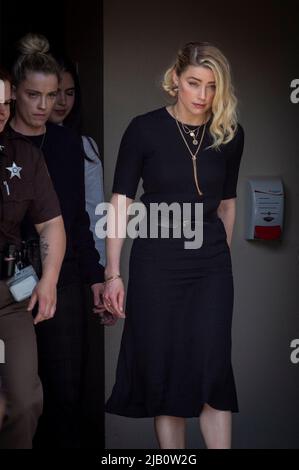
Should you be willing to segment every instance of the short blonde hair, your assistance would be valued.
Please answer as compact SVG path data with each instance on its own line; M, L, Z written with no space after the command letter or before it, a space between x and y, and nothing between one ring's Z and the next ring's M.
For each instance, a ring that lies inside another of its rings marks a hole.
M214 74L216 84L216 88L212 106L212 112L213 118L210 127L210 131L213 138L213 143L210 147L218 149L221 144L226 144L232 140L237 130L237 99L235 95L231 77L231 72L229 62L219 49L207 42L190 42L178 51L176 62L166 72L162 84L163 89L172 97L176 98L178 93L177 88L173 80L173 71L179 76L186 70L188 66L199 66L206 67L212 70Z

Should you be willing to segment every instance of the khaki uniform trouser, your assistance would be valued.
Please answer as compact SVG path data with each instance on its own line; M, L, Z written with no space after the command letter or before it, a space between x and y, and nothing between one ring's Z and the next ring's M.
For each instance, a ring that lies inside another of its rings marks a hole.
M41 382L38 376L37 351L34 327L31 313L26 310L29 300L17 303L12 297L5 283L0 280L0 340L4 341L5 353L5 363L3 364L0 356L0 376L3 390L6 401L6 414L0 434L0 449L32 449L32 441L42 409L43 397Z

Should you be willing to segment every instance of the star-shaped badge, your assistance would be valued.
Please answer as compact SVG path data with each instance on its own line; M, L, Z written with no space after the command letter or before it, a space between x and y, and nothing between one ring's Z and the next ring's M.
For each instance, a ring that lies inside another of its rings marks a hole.
M14 161L11 167L6 167L7 170L10 171L10 179L11 179L16 176L17 177L20 179L21 179L20 173L22 169L22 167L18 167Z

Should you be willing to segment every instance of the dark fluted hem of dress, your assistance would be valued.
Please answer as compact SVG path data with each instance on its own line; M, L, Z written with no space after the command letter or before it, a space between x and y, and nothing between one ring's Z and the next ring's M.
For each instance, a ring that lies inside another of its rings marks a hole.
M148 410L141 407L128 406L127 408L120 407L110 399L106 404L105 408L105 412L110 414L114 414L120 416L132 418L152 418L158 416L169 416L187 418L196 418L200 416L202 410L204 405L207 404L213 408L220 411L229 411L233 413L239 413L239 408L237 400L237 397L235 397L235 405L224 405L223 402L220 403L209 398L203 399L203 401L198 404L197 408L186 410L184 406L181 410L177 405L175 409L171 408L163 408L155 410L151 409Z
M179 414L177 411L165 409L166 410L161 410L151 414L147 414L143 413L138 410L134 411L135 410L130 410L126 411L120 410L119 411L114 407L110 410L109 406L105 408L105 412L111 414L129 418L153 418L159 416L166 416L186 418L198 418L200 415L203 408L204 404L207 404L213 408L219 411L229 411L233 413L239 413L239 409L222 408L217 404L211 403L206 400L199 406L198 410L187 414L185 412Z

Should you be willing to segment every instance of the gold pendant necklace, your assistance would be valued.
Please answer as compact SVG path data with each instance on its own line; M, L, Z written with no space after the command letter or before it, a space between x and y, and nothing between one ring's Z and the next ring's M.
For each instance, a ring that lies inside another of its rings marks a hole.
M179 131L184 142L190 154L192 159L193 167L194 178L197 190L200 196L204 195L203 194L199 187L198 179L197 174L197 164L196 166L197 157L199 150L200 150L203 139L205 132L207 122L204 123L204 126L200 141L195 153L192 152L189 146L181 129L174 110L173 111L174 117Z
M188 135L192 138L193 138L193 145L197 146L198 145L198 141L197 137L198 137L199 130L201 126L200 126L193 130L191 129L186 125L182 123L181 123L184 133Z

